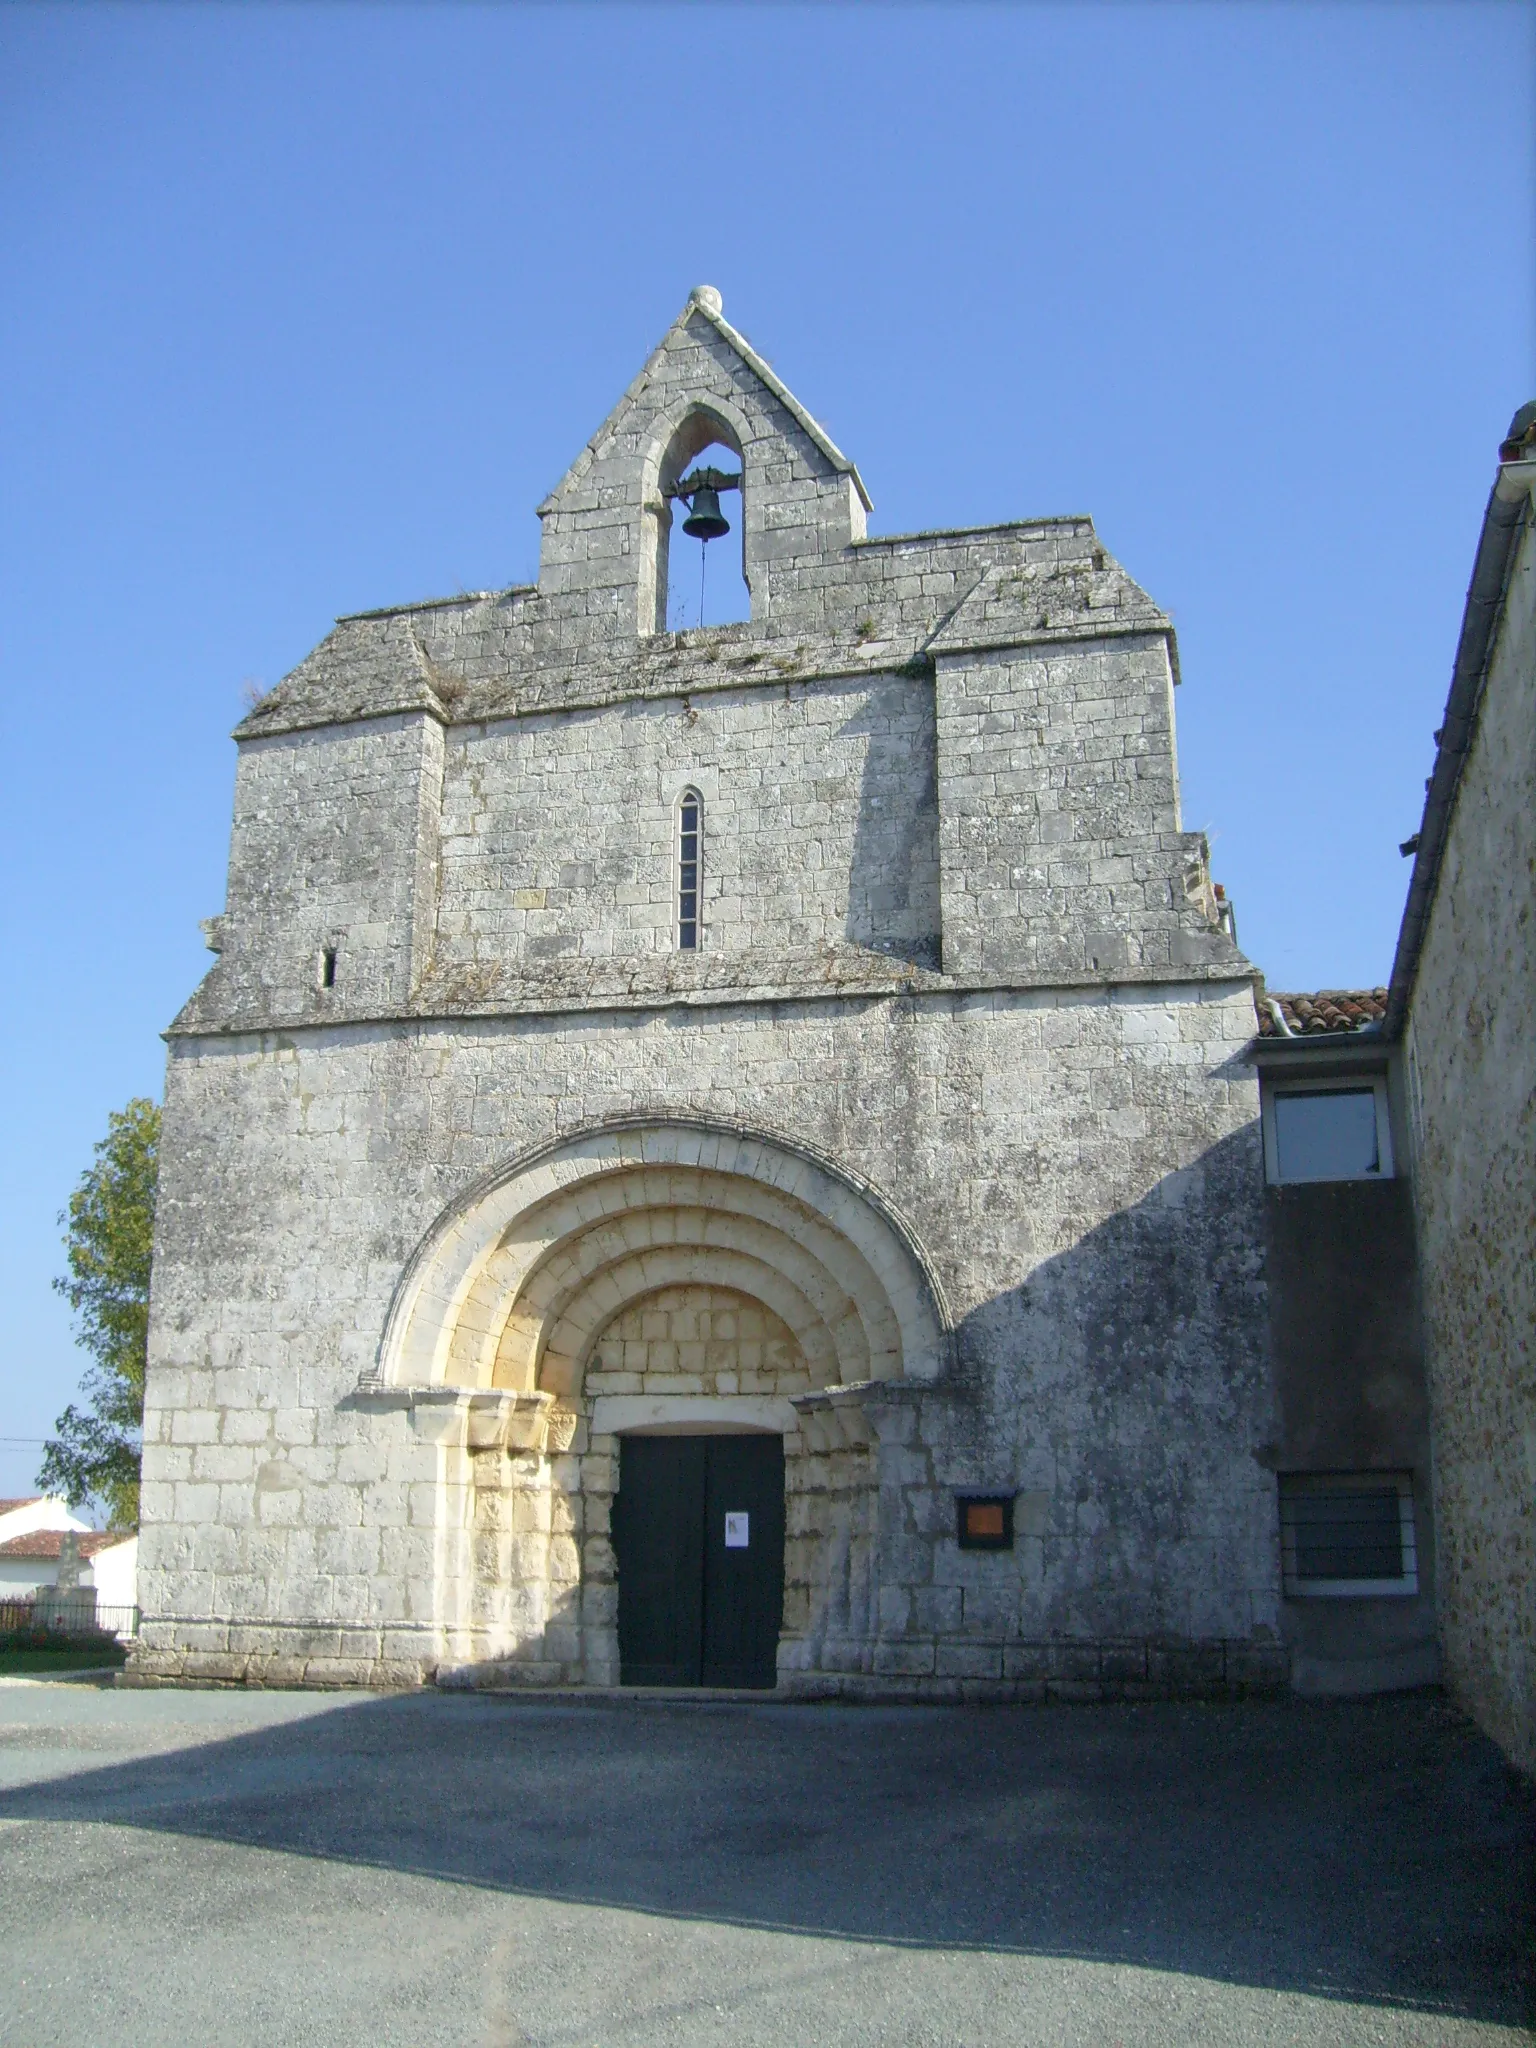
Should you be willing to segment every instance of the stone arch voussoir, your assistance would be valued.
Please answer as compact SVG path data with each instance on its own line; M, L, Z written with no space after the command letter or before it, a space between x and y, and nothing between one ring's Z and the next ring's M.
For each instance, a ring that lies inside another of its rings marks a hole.
M800 1347L815 1386L835 1384L843 1377L835 1338L803 1294L782 1274L759 1259L743 1253L707 1247L654 1247L606 1268L569 1302L545 1333L538 1364L537 1387L568 1401L579 1398L587 1360L603 1329L633 1303L677 1284L717 1285L752 1298L771 1310L791 1331Z
M831 1335L840 1363L839 1380L891 1375L899 1355L899 1337L883 1299L876 1299L867 1275L861 1299L851 1297L812 1252L759 1216L695 1203L661 1206L630 1207L562 1237L526 1274L507 1307L490 1378L493 1384L524 1390L533 1386L544 1333L567 1312L568 1302L592 1287L598 1275L638 1256L667 1256L680 1272L691 1262L699 1270L723 1256L744 1256L787 1281ZM461 1360L460 1383L484 1384L483 1357Z
M566 1260L566 1291L582 1279L581 1241L607 1229L590 1247L597 1270L665 1244L692 1258L755 1257L801 1295L828 1333L842 1369L868 1376L935 1380L947 1362L950 1324L940 1288L910 1229L879 1193L797 1143L760 1132L688 1119L634 1118L576 1135L514 1162L465 1193L428 1232L397 1287L370 1384L412 1387L491 1385L499 1350L529 1278ZM679 1247L672 1215L701 1209L711 1220Z

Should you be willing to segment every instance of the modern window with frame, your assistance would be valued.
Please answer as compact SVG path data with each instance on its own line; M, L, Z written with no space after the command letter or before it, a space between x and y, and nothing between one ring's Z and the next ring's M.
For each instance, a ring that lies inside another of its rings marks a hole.
M1386 1180L1394 1176L1386 1080L1379 1075L1345 1079L1272 1082L1265 1087L1262 1113L1267 1180L1275 1184L1352 1180Z
M1418 1593L1417 1557L1412 1482L1406 1473L1281 1475L1279 1489L1284 1593L1291 1598L1323 1597L1344 1598L1408 1596Z
M702 798L697 790L689 789L683 793L677 807L678 824L677 883L677 943L680 950L697 950L701 935L702 836Z

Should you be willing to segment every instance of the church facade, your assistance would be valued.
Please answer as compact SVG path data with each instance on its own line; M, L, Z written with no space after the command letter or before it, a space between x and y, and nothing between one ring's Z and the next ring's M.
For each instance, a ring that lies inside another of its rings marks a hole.
M1175 753L1173 628L1080 517L871 539L860 474L700 288L546 503L538 584L350 617L242 723L226 911L206 928L217 962L170 1031L142 1484L140 1681L527 1685L700 1684L911 1697L1269 1685L1286 1678L1277 1497L1253 968L1235 945L1200 836L1182 830ZM748 622L668 632L668 583L683 509L697 528L719 502L751 595Z

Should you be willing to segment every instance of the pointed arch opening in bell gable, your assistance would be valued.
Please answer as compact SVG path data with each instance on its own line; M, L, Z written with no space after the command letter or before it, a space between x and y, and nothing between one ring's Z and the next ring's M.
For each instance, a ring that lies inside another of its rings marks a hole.
M740 437L731 422L716 408L702 404L692 408L671 435L660 457L657 490L651 513L656 629L675 632L748 621L752 615L752 588L747 546L747 466ZM732 531L712 541L701 541L683 531L689 512L689 501L673 496L679 483L704 471L740 479L738 487L720 492L721 509Z

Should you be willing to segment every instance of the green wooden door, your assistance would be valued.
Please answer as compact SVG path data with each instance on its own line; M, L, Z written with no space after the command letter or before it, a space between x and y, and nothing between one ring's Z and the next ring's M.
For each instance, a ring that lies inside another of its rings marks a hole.
M614 1508L614 1540L618 1566L621 1679L625 1685L702 1685L770 1689L776 1684L776 1651L782 1616L784 1521L783 1439L766 1435L691 1437L627 1437L620 1440L620 1490Z
M701 1439L677 1437L620 1438L620 1489L613 1508L613 1537L618 1566L621 1683L636 1685L696 1685L701 1683L705 1464Z
M705 1520L703 1545L703 1632L702 1683L713 1686L771 1688L776 1684L776 1652L782 1617L785 1507L783 1439L775 1436L745 1435L694 1439L706 1452Z

